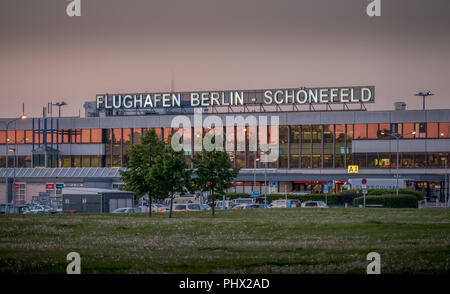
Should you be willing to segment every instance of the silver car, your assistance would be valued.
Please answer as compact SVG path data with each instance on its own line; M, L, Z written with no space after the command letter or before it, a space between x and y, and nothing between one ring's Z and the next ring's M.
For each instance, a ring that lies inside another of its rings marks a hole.
M321 201L307 201L303 202L301 207L304 208L328 208L328 206L325 202Z
M114 213L139 213L140 211L138 209L134 208L118 208L111 212Z

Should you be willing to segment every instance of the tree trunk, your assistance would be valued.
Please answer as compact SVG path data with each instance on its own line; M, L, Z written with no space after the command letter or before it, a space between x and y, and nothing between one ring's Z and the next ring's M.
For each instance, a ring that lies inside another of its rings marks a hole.
M214 190L211 191L212 201L212 215L214 218L215 214L215 199Z
M173 202L173 194L172 192L170 197L171 199L170 207L169 218L173 217L172 216Z
M149 192L149 217L153 216L152 215L152 198Z

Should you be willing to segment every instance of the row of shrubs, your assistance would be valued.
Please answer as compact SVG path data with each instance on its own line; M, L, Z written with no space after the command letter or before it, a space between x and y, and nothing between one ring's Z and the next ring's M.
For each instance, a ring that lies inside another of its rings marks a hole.
M321 201L327 201L328 205L335 205L340 204L340 196L331 194L330 195L320 194L297 195L288 195L288 199L296 199L302 202L310 200ZM232 199L243 198L248 198L252 195L245 193L226 193L226 197L232 200ZM280 199L285 199L287 195L283 194L267 194L267 200L270 202ZM265 198L262 194L260 198ZM351 201L347 202L351 204Z
M399 194L398 196L390 194L390 195L366 196L366 205L381 205L387 208L418 208L418 201L416 196L409 195L403 194ZM364 197L358 197L353 200L353 205L356 206L363 205L364 201Z
M417 199L419 201L424 199L424 193L413 189L404 188L400 188L402 189L399 189L399 194L406 195L415 196ZM367 196L371 196L388 195L396 194L396 190L394 189L369 189L367 195ZM359 190L355 189L356 190L349 190L341 192L340 195L344 195L345 194L359 197L363 195L362 191L360 188Z
M411 189L399 189L399 195L395 196L395 189L369 189L366 198L366 204L381 204L385 207L405 208L418 207L418 201L423 200L425 195L422 192ZM296 199L302 202L310 200L321 201L327 201L328 205L343 205L346 203L353 203L354 206L359 206L359 204L363 204L362 190L350 190L335 194L318 194L296 195L287 194L289 199ZM243 198L248 198L252 196L247 193L226 193L226 198L232 199ZM269 202L279 199L285 199L286 195L284 194L268 194L267 198Z

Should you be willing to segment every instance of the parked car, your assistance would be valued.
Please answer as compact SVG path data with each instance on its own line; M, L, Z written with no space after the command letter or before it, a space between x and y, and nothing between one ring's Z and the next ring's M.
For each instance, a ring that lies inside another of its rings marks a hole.
M60 213L67 214L74 214L78 212L75 210L64 210Z
M200 204L202 210L211 210L212 209L210 205L208 204Z
M302 203L302 208L328 208L328 205L324 203L326 202L320 201L306 201Z
M174 212L179 211L188 211L187 209L187 205L185 204L174 204L173 206L173 210Z
M57 213L57 211L48 206L44 205L33 205L29 207L28 208L28 209L24 211L24 214L52 214Z
M271 205L269 204L257 204L257 208L271 208Z
M234 210L245 209L255 209L259 208L259 204L239 204L241 205L237 205L233 207Z
M140 211L138 209L134 208L118 208L111 212L114 213L139 213Z
M152 204L152 212L166 212L170 209L168 207L162 204Z
M256 204L256 200L253 198L237 198L239 199L234 199L233 201L235 205L248 204Z
M215 209L217 210L230 209L232 208L234 203L230 200L224 200L226 201L220 200L216 202Z
M186 205L188 206L187 207L188 211L199 211L203 210L201 206L201 204L197 203L190 203Z
M299 200L285 199L280 199L278 200L274 200L271 204L272 207L275 208L286 208L299 207L301 206L301 202Z

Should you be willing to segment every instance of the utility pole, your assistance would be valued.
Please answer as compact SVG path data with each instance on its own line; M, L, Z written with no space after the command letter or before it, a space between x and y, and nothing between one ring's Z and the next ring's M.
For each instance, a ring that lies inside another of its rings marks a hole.
M398 134L399 133L394 133L383 131L382 130L379 134L383 135L381 136L387 135L392 137L396 139L397 146L396 155L396 196L400 195L399 194L399 139L404 137L404 136L412 134L416 134L416 132L414 131L408 134L404 135Z

